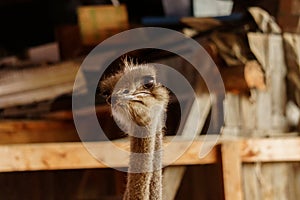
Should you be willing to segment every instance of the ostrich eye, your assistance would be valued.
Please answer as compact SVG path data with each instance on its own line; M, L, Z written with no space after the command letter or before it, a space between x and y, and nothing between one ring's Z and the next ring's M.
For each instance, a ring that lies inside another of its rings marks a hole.
M100 93L101 96L105 98L109 97L110 96L110 92L108 91L104 91Z
M149 76L144 76L142 80L143 82L143 88L148 89L152 89L153 88L155 83L154 78L155 77Z

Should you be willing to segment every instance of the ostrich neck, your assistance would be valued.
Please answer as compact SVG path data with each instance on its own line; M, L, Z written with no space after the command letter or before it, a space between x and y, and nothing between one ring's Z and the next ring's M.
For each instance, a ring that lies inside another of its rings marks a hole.
M162 188L161 184L162 180L161 170L162 166L162 142L164 122L164 113L162 108L158 109L155 109L155 112L152 112L152 120L148 127L140 127L134 126L131 131L132 131L132 135L139 136L137 135L148 136L143 138L138 137L130 136L130 147L131 151L129 165L129 171L128 178L127 187L124 199L131 200L158 200L162 199Z

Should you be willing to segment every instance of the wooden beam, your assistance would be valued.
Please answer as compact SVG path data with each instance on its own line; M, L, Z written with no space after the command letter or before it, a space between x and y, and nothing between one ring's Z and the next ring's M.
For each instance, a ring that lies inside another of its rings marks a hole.
M66 62L54 65L37 67L21 70L15 71L17 70L8 70L3 72L2 71L3 75L0 80L1 86L0 95L2 96L12 94L29 90L33 90L57 85L68 82L74 81L75 77L80 66L80 62L76 62L70 61L71 62Z
M276 138L254 139L250 139L241 141L241 158L243 162L283 162L296 161L300 161L300 137L283 137L281 138Z
M198 95L194 102L192 104L188 114L187 115L186 120L184 124L185 124L181 132L182 132L182 139L191 139L200 134L202 130L211 108L210 96L208 95ZM164 169L163 176L163 199L167 200L171 200L175 199L178 189L181 183L186 170L186 166L169 166ZM197 114L194 111L198 109L198 105L201 111L200 116L200 122L197 118ZM191 131L191 127L195 127L193 126L197 125L197 127L196 131Z
M183 17L181 20L181 22L191 27L197 31L202 32L211 30L216 28L222 26L222 24L219 20L212 18L206 17L208 18L204 18L188 17Z
M58 142L71 142L80 141L76 130L73 121L46 120L0 120L0 144L10 144L25 143Z
M70 93L73 91L74 81L80 66L81 60L77 60L75 61L70 61L64 62L57 64L38 67L34 67L26 69L18 70L2 70L0 74L0 108L12 107L13 106L28 104L46 100L53 99L58 96L64 94ZM80 86L85 84L83 79Z
M177 192L181 183L186 170L186 166L170 166L166 168L163 174L163 199L166 200L171 200L175 199Z
M82 143L62 143L24 144L0 145L0 172L19 171L46 170L72 169L93 168L124 167L126 167L128 163L128 156L124 154L120 154L111 150L111 142L91 142L90 145L97 149L97 157L103 158L100 160L106 160L110 158L111 162L110 166L106 166L105 163L100 162L93 157L85 148ZM204 158L200 159L198 154L203 141L199 140L195 140L191 144L185 151L188 141L179 141L167 142L169 154L165 154L164 159L164 164L169 163L171 158L176 157L178 153L184 150L184 154L172 163L172 165L181 165L204 164L216 163L217 157L217 152L215 148ZM126 151L129 147L129 141L125 140L113 142L113 145Z
M243 199L242 178L242 163L240 157L240 143L232 141L228 142L225 142L221 144L221 152L222 168L223 174L224 194L225 200L241 200Z
M73 82L69 82L60 84L55 86L50 86L48 87L31 90L21 91L16 93L4 95L2 96L0 93L0 108L7 108L17 106L30 104L41 101L45 101L54 99L59 96L66 94L70 94L72 92L74 85L74 80ZM0 89L1 91L1 86Z
M24 144L10 144L0 145L0 172L19 171L46 170L72 169L95 168L120 167L126 167L128 163L128 156L120 154L111 150L111 142L92 142L90 144L97 148L97 156L103 159L112 159L112 163L109 167L103 163L96 160L86 149L81 142L73 143L46 143ZM220 139L219 144L226 145L222 147L223 155L222 159L225 166L224 171L228 170L230 162L226 160L232 159L232 162L275 162L300 161L300 137L294 137L292 138L253 139L245 140L236 140L232 141L228 144L228 139ZM165 146L168 146L168 150L165 151L164 164L170 164L170 158L176 157L179 151L184 153L178 159L171 163L171 165L196 165L217 163L218 158L218 151L216 147L205 157L200 160L199 153L201 147L205 141L200 137L196 138L187 149L185 149L190 141L175 140L170 143L171 137L166 137ZM130 143L126 140L113 141L113 145L124 150L128 150ZM237 158L230 158L235 156L238 152ZM236 149L238 145L241 149Z

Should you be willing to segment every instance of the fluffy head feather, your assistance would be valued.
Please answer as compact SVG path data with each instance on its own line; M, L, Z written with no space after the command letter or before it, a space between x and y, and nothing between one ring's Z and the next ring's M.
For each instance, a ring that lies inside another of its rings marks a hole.
M110 99L112 106L112 112L116 120L127 130L134 124L141 126L149 126L151 123L151 114L156 106L161 106L166 109L169 98L168 90L159 83L156 82L156 71L153 65L146 64L134 65L132 61L129 62L125 61L124 64L125 66L123 70L107 78L100 82L100 89L101 93L106 95Z

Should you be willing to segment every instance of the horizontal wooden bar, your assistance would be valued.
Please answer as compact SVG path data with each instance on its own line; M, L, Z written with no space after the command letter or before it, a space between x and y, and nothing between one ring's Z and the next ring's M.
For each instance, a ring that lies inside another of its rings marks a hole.
M35 103L41 101L51 100L55 98L64 94L72 93L74 86L74 81L80 67L82 61L80 58L79 60L69 61L63 62L56 64L42 66L22 69L14 70L0 70L0 108L5 108ZM78 90L85 85L84 79L78 81L75 89Z
M55 142L73 142L80 141L74 125L73 121L53 120L0 120L0 144L9 144L32 143Z
M56 143L22 144L0 145L0 172L23 171L71 169L96 168L121 167L126 167L128 164L129 157L111 149L112 142L93 142L88 144L97 151L96 155L102 162L99 161L89 153L82 143L76 142L78 143ZM165 154L164 159L165 164L179 165L198 164L206 164L215 163L217 159L217 151L214 147L207 156L201 159L199 157L199 150L204 141L198 140L191 142L185 141L180 141L166 142L168 154ZM114 146L125 151L129 149L129 142L126 140L113 142ZM170 162L170 157L175 158L181 151L185 152L178 159L171 163ZM110 164L108 167L105 163L109 159Z
M249 139L240 141L241 143L241 156L242 162L281 162L300 161L300 137L280 137L276 138L253 139Z
M47 143L25 144L8 144L0 145L0 172L23 171L48 170L73 169L120 167L126 167L128 164L128 157L129 141L125 139L112 142L90 142L88 146L96 151L95 156L91 155L83 144L79 142L67 143ZM240 156L241 162L279 162L300 161L300 137L292 137L290 138L249 139L235 139L231 140L220 138L218 145L222 145L228 142L235 143L240 149ZM218 149L216 145L204 158L199 158L199 153L202 146L206 142L201 136L193 141L172 140L172 137L166 137L165 141L164 162L165 165L193 165L210 164L218 162ZM127 152L127 154L121 153L115 149ZM100 158L99 162L94 156Z

